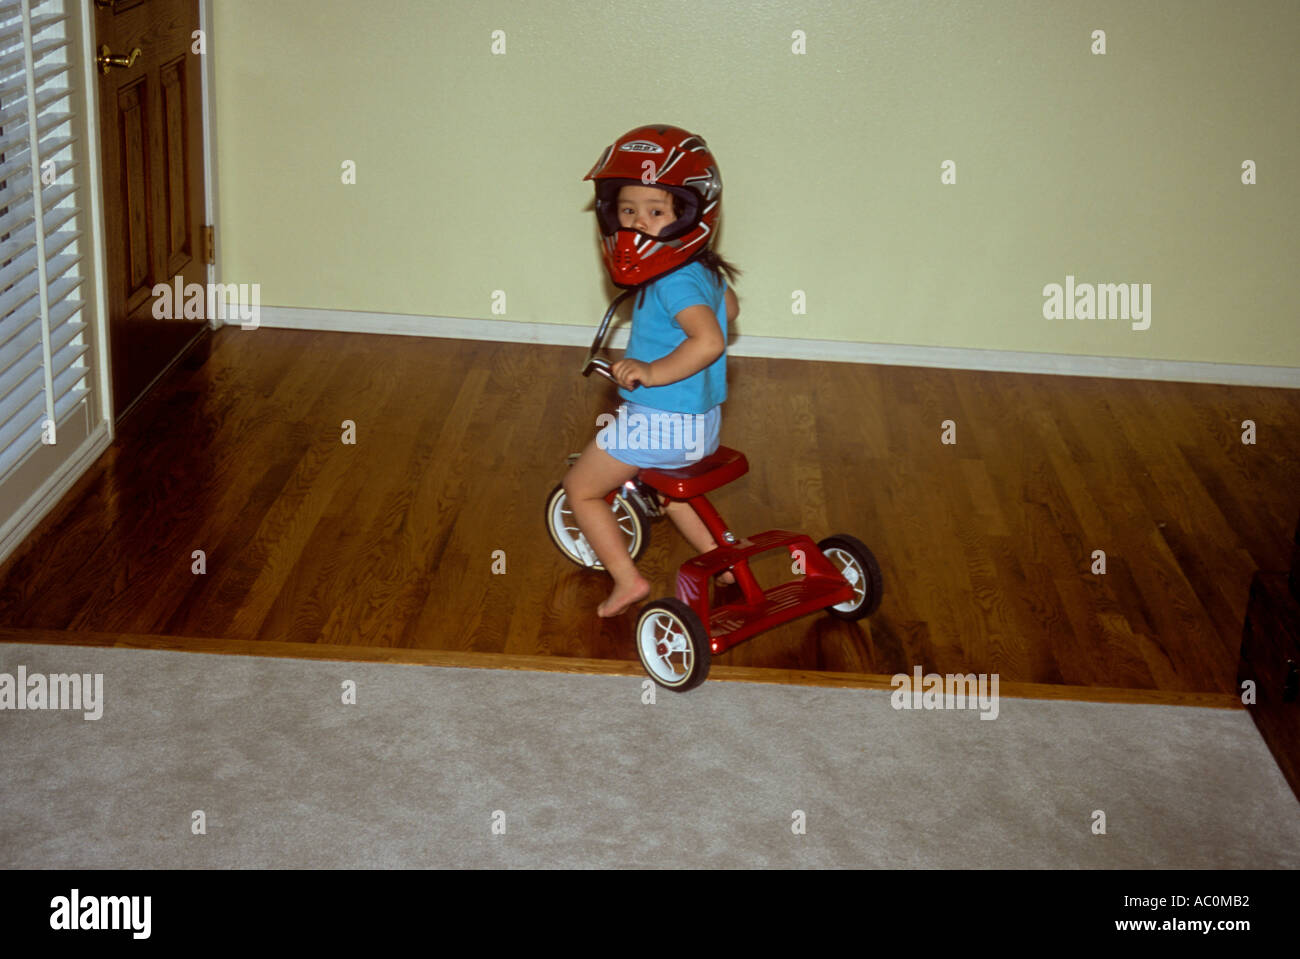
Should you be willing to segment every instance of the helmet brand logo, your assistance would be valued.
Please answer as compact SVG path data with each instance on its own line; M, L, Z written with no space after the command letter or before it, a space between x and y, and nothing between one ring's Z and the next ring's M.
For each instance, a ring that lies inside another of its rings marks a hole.
M664 149L660 146L652 142L641 140L636 140L620 145L619 151L646 153L663 153Z

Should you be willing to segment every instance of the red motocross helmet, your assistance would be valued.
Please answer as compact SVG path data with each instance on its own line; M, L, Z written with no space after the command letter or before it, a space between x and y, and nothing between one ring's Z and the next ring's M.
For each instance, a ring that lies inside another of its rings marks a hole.
M708 248L712 240L720 214L722 184L716 161L702 138L670 125L649 125L633 129L608 146L584 180L595 180L597 221L602 234L602 256L615 286L633 288L681 267ZM617 206L618 190L625 185L654 186L668 191L681 200L682 214L656 238L631 228L620 228Z

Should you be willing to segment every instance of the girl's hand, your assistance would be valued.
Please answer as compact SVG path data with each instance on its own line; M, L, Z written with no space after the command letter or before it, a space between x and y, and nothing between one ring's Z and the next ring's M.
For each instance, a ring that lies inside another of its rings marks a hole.
M635 360L623 359L612 365L611 372L619 385L627 389L634 389L638 380L641 386L653 386L650 364Z

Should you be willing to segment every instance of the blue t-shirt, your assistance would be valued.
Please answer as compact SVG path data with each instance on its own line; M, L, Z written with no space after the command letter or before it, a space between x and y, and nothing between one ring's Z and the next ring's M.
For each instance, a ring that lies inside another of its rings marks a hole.
M718 281L713 273L696 261L650 283L645 289L644 304L638 291L625 358L650 363L668 356L688 337L675 318L678 313L691 306L703 304L713 310L725 340L727 336L726 285ZM640 385L631 390L619 388L620 396L652 408L669 412L706 413L726 399L726 350L706 368L683 380L663 386L647 387Z

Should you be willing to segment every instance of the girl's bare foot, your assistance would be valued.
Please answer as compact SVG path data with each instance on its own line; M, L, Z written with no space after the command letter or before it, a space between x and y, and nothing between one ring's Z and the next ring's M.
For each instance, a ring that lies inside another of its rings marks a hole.
M715 578L715 582L719 585L725 586L734 584L736 581L734 574L728 570L718 574Z
M625 586L616 584L614 589L604 602L599 605L597 612L599 617L608 618L620 615L631 606L647 597L651 589L650 583L642 577L638 575L636 579Z

